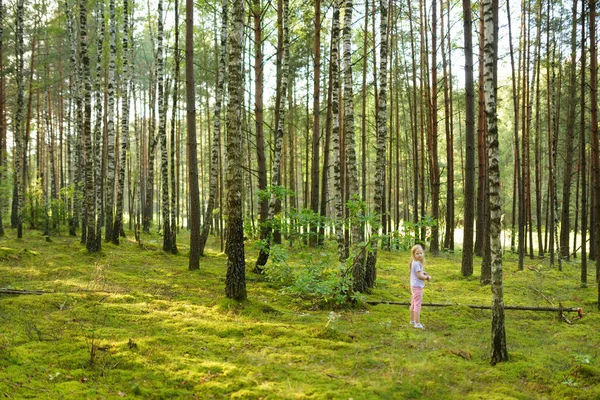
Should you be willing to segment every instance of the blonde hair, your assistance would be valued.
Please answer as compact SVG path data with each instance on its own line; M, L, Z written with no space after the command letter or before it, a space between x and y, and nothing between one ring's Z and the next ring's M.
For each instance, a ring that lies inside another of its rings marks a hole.
M419 244L415 244L411 249L411 255L409 263L409 273L411 270L413 261L416 261L420 263L424 268L425 265L425 261L423 257L422 261L417 261L415 257L415 254L418 249L419 249L424 252L424 251L423 247Z

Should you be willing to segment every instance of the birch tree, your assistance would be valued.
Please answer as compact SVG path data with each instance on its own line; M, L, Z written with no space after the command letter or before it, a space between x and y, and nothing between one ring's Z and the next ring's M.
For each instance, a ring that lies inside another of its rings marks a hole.
M491 250L492 260L491 264L492 268L492 352L491 361L493 365L499 362L507 361L508 357L506 346L502 277L502 251L500 237L501 227L502 205L500 197L500 177L498 151L497 105L496 101L497 87L498 5L497 0L483 0L483 15L485 27L484 40L484 79L485 109L487 128L487 151L489 163L488 175L490 216L490 235L489 239Z
M174 60L174 82L172 98L172 115L171 119L170 150L170 182L171 186L170 197L170 227L171 231L167 233L171 236L170 242L171 246L168 250L173 254L178 253L177 244L177 202L176 161L175 157L176 149L176 136L175 132L178 108L180 64L179 43L179 0L175 0L175 37Z
M283 47L281 87L280 89L281 95L280 99L279 112L277 119L277 127L275 135L274 154L273 166L271 180L271 191L269 201L269 211L267 219L261 235L262 244L258 258L255 267L255 271L260 271L266 263L268 259L274 226L273 226L278 203L278 193L281 181L282 153L286 111L286 105L288 85L289 63L289 39L288 14L289 0L283 0ZM231 78L231 68L230 66L229 85L235 85ZM230 59L232 52L230 48ZM241 82L236 83L241 85Z
M213 212L216 201L217 194L217 190L221 136L221 109L226 78L227 34L228 16L228 4L227 0L223 0L221 10L221 28L219 52L219 67L216 78L216 83L215 100L213 122L213 141L211 147L210 172L209 183L209 196L204 216L199 245L200 249L200 254L204 254L204 250L213 220Z
M158 135L161 147L161 168L162 194L161 199L163 223L163 251L171 251L170 219L169 184L168 161L168 153L166 129L166 111L164 75L164 55L163 44L164 40L163 7L163 0L158 0L158 13L157 17L158 21L157 40L157 58L158 108L159 117L158 130Z
M377 102L377 106L376 127L377 131L376 154L375 188L374 195L374 211L376 219L372 227L373 234L378 235L381 224L380 217L383 206L383 196L384 186L387 126L386 124L387 118L387 79L388 23L388 6L386 0L380 0L380 55L379 80L379 90ZM370 288L374 287L376 279L377 245L377 241L373 241L373 249L368 255L365 272L367 285Z
M129 73L129 28L129 0L123 0L123 35L122 39L123 57L123 65L122 70L123 78L121 88L122 93L121 116L120 153L120 161L118 174L117 197L116 202L112 241L115 244L119 244L119 239L123 232L123 217L124 195L125 171L129 141L129 98L128 87L130 78Z
M348 188L350 200L357 202L357 207L354 208L357 214L351 220L352 244L357 247L364 239L363 228L363 224L359 222L360 217L363 212L362 201L359 191L358 174L355 145L354 120L353 84L352 73L352 22L353 0L345 0L343 36L344 83L344 133L346 153L346 162L348 174ZM354 291L364 292L367 289L365 277L364 252L360 249L353 260L352 268Z
M105 241L111 241L113 237L113 233L115 172L115 90L116 48L116 29L115 6L115 0L110 0L109 5L110 22L109 27L109 51L108 74L107 91L108 101L106 113L107 113L106 141L107 145L106 159L105 208L104 206Z
M244 0L232 0L231 21L228 38L229 48L229 67L228 74L229 84L228 89L229 99L227 119L227 135L226 154L227 158L226 175L226 182L227 192L226 196L227 222L226 244L227 264L225 291L227 297L240 301L247 299L245 272L245 261L244 238L242 207L243 172L241 163L242 159L242 120L241 116L243 100L242 55L244 20ZM278 137L280 130L278 125Z
M334 1L333 6L332 35L331 33L331 64L332 68L331 72L332 100L332 128L333 160L333 179L334 191L333 195L334 205L334 224L338 250L338 256L340 263L344 263L347 257L345 240L343 226L343 210L342 189L340 135L339 92L339 30L340 8L340 1Z

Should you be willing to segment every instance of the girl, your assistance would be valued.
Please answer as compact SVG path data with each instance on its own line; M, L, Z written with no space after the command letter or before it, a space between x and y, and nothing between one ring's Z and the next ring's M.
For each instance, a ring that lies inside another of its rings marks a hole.
M424 326L420 322L420 312L422 304L422 297L423 289L427 280L431 280L431 276L425 273L424 268L425 261L424 260L424 253L423 248L419 245L414 245L411 250L411 259L409 264L410 276L410 283L412 295L410 311L410 322L416 329L424 329Z

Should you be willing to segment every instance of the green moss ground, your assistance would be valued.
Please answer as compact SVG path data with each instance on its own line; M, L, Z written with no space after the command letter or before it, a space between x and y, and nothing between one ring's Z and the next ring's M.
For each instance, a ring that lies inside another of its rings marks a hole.
M579 262L565 263L563 273L549 267L545 261L527 259L525 271L517 271L514 255L507 255L504 264L504 304L582 307L586 316L567 324L556 313L506 310L506 332L510 361L492 367L489 363L491 311L469 309L466 304L491 304L490 286L481 286L478 277L462 278L459 255L427 256L427 270L435 279L425 290L425 302L452 303L452 307L424 307L422 316L425 332L410 328L408 307L384 304L343 309L324 309L290 294L259 276L247 272L248 301L241 304L224 299L225 255L217 251L218 243L213 241L197 272L187 270L188 235L179 235L179 255L162 253L160 236L144 236L144 249L128 239L119 246L104 243L101 254L90 255L75 237L54 237L50 244L37 232L27 232L22 240L13 239L13 231L0 239L0 288L47 290L47 295L0 295L0 396L7 398L74 399L142 398L147 399L374 399L434 398L439 399L600 399L599 335L600 321L594 284L585 290L579 287ZM407 253L379 251L378 285L367 299L408 301ZM291 265L300 265L299 252L289 251ZM256 255L249 244L246 253L249 267Z

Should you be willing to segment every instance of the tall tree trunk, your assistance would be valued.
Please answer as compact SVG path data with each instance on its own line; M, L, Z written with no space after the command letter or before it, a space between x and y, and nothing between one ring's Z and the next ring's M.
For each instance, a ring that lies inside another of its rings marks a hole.
M536 8L537 31L536 40L537 55L536 60L536 75L535 79L536 89L536 108L535 147L535 159L536 201L537 238L538 242L538 253L539 257L544 257L544 248L542 232L542 182L541 159L541 143L540 139L542 135L541 120L542 113L540 105L541 99L540 83L541 79L541 59L540 55L541 49L541 43L542 7L540 2Z
M23 238L23 228L22 223L23 217L22 213L23 209L23 194L22 167L23 153L22 134L23 118L24 96L24 61L23 57L24 53L23 27L24 5L24 0L17 0L16 9L16 46L17 50L16 59L17 104L17 108L15 113L14 134L15 149L14 162L14 174L16 198L16 218L17 238Z
M483 70L484 68L485 109L488 132L487 138L489 165L488 175L489 183L490 223L490 242L492 258L492 354L491 361L492 365L508 360L505 331L502 274L502 251L500 237L501 227L502 205L500 195L500 177L498 151L497 107L496 102L497 84L498 4L497 0L484 0L483 7L483 17L485 22L484 59Z
M485 139L486 135L485 112L485 106L483 86L484 79L483 74L483 45L483 41L485 30L483 18L480 18L479 31L479 53L478 94L478 122L477 143L478 165L477 201L476 220L475 255L480 256L484 256L485 240L485 227L486 223L485 214L486 180L486 158ZM485 277L484 281L489 281L489 277Z
M343 264L346 259L346 245L344 235L343 221L344 217L343 211L342 176L342 166L340 142L340 121L339 98L339 58L338 54L339 44L339 29L340 7L340 0L333 2L333 9L332 32L331 38L332 44L331 46L332 80L329 85L332 85L332 129L333 151L333 168L334 174L333 178L334 192L334 222L338 251L338 260Z
M228 76L229 84L228 89L229 97L227 127L227 153L226 184L228 189L226 198L227 216L227 236L226 252L228 260L225 287L226 297L241 301L247 299L245 272L244 237L242 207L242 180L243 174L241 162L242 158L241 150L242 134L241 129L242 123L241 116L243 100L242 51L243 42L242 38L244 27L244 0L232 0L231 19L229 42L229 65ZM287 2L285 0L284 13L287 13Z
M575 128L576 94L577 89L576 80L576 72L577 32L577 6L578 0L573 0L572 12L571 51L571 61L569 65L569 84L568 91L569 99L567 121L565 143L565 155L561 211L560 234L560 247L561 259L565 260L569 260L570 256L569 246L570 230L570 197L572 177L573 151L573 143L575 140Z
M254 25L254 45L255 57L254 61L255 81L255 105L256 147L258 174L258 191L266 192L268 180L265 151L264 126L264 61L262 41L262 11L261 0L253 0L253 4L252 13ZM265 223L268 217L269 198L265 195L259 195L259 228L261 232L261 240L265 227Z
M451 67L452 60L451 55L450 24L450 1L447 2L446 12L448 20L448 29L444 33L444 18L442 12L441 27L442 37L446 35L448 47L448 56L445 50L445 43L441 42L444 80L444 104L446 141L447 169L447 186L446 209L446 225L444 241L444 248L452 252L454 251L455 208L454 207L455 198L454 191L454 139L451 121L451 98L452 94L451 85L452 80Z
M212 225L214 205L216 200L217 192L220 141L221 133L221 108L223 97L223 91L226 75L227 31L228 18L227 5L227 0L222 1L221 16L221 28L219 52L219 68L217 72L217 76L213 124L213 130L211 150L209 186L209 196L204 216L200 237L200 254L203 255L207 239Z
M110 0L109 7L110 18L109 39L108 101L107 118L107 141L106 180L105 191L106 195L104 216L105 232L105 241L111 241L113 237L114 201L115 175L115 92L116 46L116 29L115 6L115 0Z
M521 162L521 155L519 143L519 106L520 102L519 89L516 83L520 83L521 65L520 61L521 59L519 54L519 68L518 77L515 71L514 53L512 41L512 30L510 8L510 4L507 0L507 8L511 64L512 80L514 119L513 129L514 131L514 151L515 161L514 165L515 173L515 179L517 186L517 194L514 198L513 201L517 211L518 247L518 269L523 271L524 261L524 240L525 242L524 225L523 188ZM513 218L513 238L514 236L514 216ZM516 205L518 200L518 206Z
M311 189L310 194L310 207L316 217L319 213L319 189L320 135L320 99L321 55L321 0L315 0L314 5L315 12L314 23L313 63L314 72L313 75L313 116L312 139ZM311 224L311 230L309 242L311 247L316 247L318 244L318 231L319 225L316 221ZM364 20L368 20L367 15Z
M112 243L119 244L120 235L124 235L123 228L124 187L125 177L125 169L127 157L127 152L129 144L129 96L128 92L129 78L129 57L127 56L129 51L128 47L129 37L129 0L123 0L123 36L122 40L123 54L123 62L122 73L124 78L122 84L122 98L120 148L120 156L118 176L117 193L114 222L112 234Z
M289 32L287 16L288 8L288 0L283 0L283 57L282 61L283 65L282 70L279 113L277 120L277 128L275 136L275 142L273 168L272 172L271 183L272 190L270 194L269 205L269 211L266 223L266 232L255 267L255 271L259 271L267 262L269 255L271 240L276 241L272 236L277 227L274 227L275 216L278 212L278 206L281 200L276 192L281 184L281 168L283 163L282 159L283 137L284 131L289 69L289 43L288 32ZM234 84L230 78L230 85Z
M5 98L4 58L4 49L3 45L4 39L4 1L0 0L0 182L5 180L4 171L6 167L7 151L7 143L5 111L5 107L6 103ZM2 213L5 203L4 195L0 194L0 237L5 235Z
M168 153L166 127L166 99L164 79L164 63L163 44L164 38L163 15L163 0L158 0L158 28L157 33L158 37L157 44L157 66L158 96L158 106L159 118L158 135L161 146L161 185L162 187L161 200L163 223L163 251L171 251L172 245L171 240L170 209L168 159Z
M473 230L475 211L473 206L475 197L475 109L473 66L472 23L472 16L470 0L463 0L464 29L465 43L465 91L466 101L465 108L466 112L465 117L466 121L465 130L465 144L466 148L465 153L466 158L465 163L464 228L462 263L461 271L464 276L469 276L473 274Z
M380 57L379 80L379 90L377 102L377 116L376 120L377 134L376 161L375 187L374 198L374 207L375 219L372 228L373 235L379 235L381 213L383 206L384 178L385 174L386 141L387 129L387 80L388 22L388 7L387 0L380 0ZM374 287L376 279L377 245L377 241L372 242L373 250L368 254L365 273L368 288Z
M431 230L430 252L435 255L439 253L439 207L440 185L440 177L438 159L438 146L437 142L438 130L438 123L437 76L437 0L432 1L432 45L431 86L430 92L431 100L431 129L428 136L428 148L430 155L430 180L431 188L432 216L435 221L435 223Z
M598 259L600 255L600 156L599 145L598 122L597 88L598 70L596 32L596 0L589 0L590 14L590 22L589 26L590 38L590 100L591 118L590 122L591 126L591 158L592 188L594 195L591 202L593 219L594 223L591 227L592 234L590 236L591 247L590 252L590 258L596 260L596 280L598 287L598 300L600 300L600 263ZM600 301L597 308L600 309Z
M580 148L580 168L581 190L581 287L587 287L587 260L588 256L587 249L588 211L587 169L588 157L586 146L586 133L585 114L582 110L580 113L580 140L579 144ZM586 55L586 40L585 17L585 10L586 0L581 0L582 8L581 45L581 72L580 95L580 109L585 111L586 105Z
M358 186L358 173L356 157L354 126L354 106L353 95L352 62L351 36L353 0L345 0L345 7L344 16L343 39L344 81L344 125L343 123L346 153L346 162L348 174L348 193L351 200L357 202L358 207L353 207L354 211L356 215L351 216L352 242L353 246L358 246L364 239L363 231L364 227L360 221L361 216L364 212ZM367 287L365 278L364 261L365 259L363 250L359 250L353 261L352 269L354 290L360 292L366 291Z
M186 81L186 120L187 142L189 194L190 210L190 254L188 267L190 271L199 269L199 258L201 254L199 250L200 230L200 204L198 182L199 182L197 152L196 123L195 93L193 56L194 44L193 40L194 24L194 0L186 0L186 38L185 55L186 65L185 69Z
M408 14L410 29L410 36L411 54L413 54L413 59L411 63L412 73L412 108L411 119L412 141L413 179L413 188L414 192L413 199L413 222L415 225L415 237L418 237L418 230L417 225L420 221L419 214L419 196L421 179L419 163L419 137L418 120L417 93L418 89L417 80L417 71L416 67L418 63L414 57L416 57L415 43L412 13L412 7L409 3L408 10Z
M177 111L179 92L180 59L179 48L179 0L175 0L175 37L174 60L174 79L172 103L173 101L171 122L170 145L170 181L171 185L170 200L170 227L171 231L169 233L171 237L170 241L171 247L167 250L174 254L178 254L177 241L177 201L176 164L176 129Z
M320 200L320 217L323 222L327 214L329 187L329 163L332 123L332 109L333 87L331 83L333 74L333 62L329 62L328 80L327 105L326 116L325 139L323 154L323 163ZM320 224L318 240L320 246L323 246L325 235L325 223ZM330 55L332 52L332 47L333 43L330 43Z

